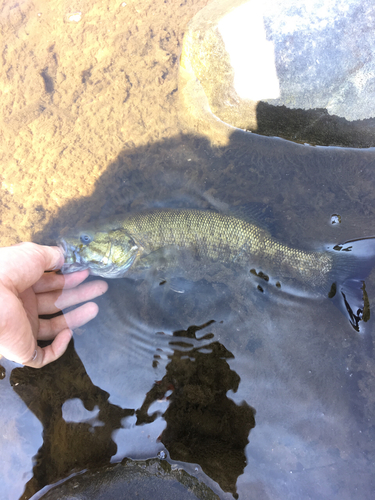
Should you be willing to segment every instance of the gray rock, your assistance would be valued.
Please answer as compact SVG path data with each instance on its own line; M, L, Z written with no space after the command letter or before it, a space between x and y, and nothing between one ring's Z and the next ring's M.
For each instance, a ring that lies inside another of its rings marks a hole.
M44 500L117 500L134 498L160 500L219 500L218 496L208 487L182 470L173 470L168 462L156 459L134 461L126 458L122 463L106 466L100 469L89 471L75 475L64 482L54 487L41 497L37 497Z
M356 147L375 147L375 5L372 0L309 0L305 1L285 0L244 1L240 0L216 0L197 14L190 24L184 39L180 77L184 109L188 108L191 125L199 131L208 132L213 128L230 133L234 127L265 135L276 136L302 143Z

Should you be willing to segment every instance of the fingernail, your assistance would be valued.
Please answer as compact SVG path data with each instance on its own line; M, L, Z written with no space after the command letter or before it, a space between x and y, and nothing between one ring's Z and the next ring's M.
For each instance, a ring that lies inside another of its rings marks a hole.
M34 353L31 359L29 360L31 361L35 361L35 360L37 356L37 349L35 349Z

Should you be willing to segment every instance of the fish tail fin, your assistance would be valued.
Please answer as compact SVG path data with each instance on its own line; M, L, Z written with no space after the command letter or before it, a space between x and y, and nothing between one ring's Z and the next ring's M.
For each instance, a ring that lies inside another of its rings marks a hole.
M331 274L331 288L328 295L345 315L354 329L358 332L362 331L363 326L370 318L370 305L366 287L365 280L368 276L375 265L375 237L348 241L341 245L337 245L329 250L334 253L334 268Z

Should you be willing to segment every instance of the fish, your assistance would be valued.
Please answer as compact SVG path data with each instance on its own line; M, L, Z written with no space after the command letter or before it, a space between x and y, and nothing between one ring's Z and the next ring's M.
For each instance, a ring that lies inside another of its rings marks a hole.
M169 269L183 269L184 265L192 267L193 260L202 275L209 264L218 263L237 266L240 270L256 280L258 290L263 291L266 286L297 295L329 297L342 310L355 330L359 332L361 324L370 318L370 307L365 285L365 280L375 263L375 237L347 241L343 244L329 245L321 250L308 251L292 247L273 238L267 229L242 216L203 209L154 209L117 217L84 230L80 230L59 238L58 243L64 254L65 260L61 270L64 274L86 269L93 275L106 278L143 277L149 272L161 275Z

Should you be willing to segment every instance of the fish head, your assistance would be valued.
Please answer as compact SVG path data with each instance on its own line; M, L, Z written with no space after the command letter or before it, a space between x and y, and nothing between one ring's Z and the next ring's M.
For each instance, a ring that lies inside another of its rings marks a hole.
M83 231L73 235L60 238L57 242L64 254L65 260L61 270L64 274L82 270L89 269L90 274L103 277L112 278L118 278L123 277L136 258L140 247L136 243L132 237L123 229L112 229L107 231Z

